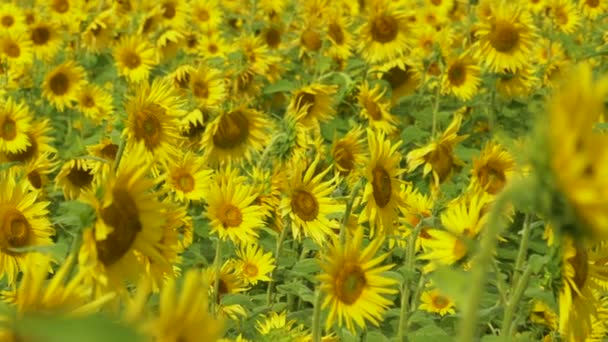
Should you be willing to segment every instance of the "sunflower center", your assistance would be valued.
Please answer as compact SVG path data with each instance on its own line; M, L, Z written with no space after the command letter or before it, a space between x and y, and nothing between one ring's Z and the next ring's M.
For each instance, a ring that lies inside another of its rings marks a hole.
M342 143L337 143L334 154L334 159L338 166L344 170L348 172L354 168L354 156L352 152Z
M506 182L506 177L503 171L490 165L486 165L478 171L478 175L480 182L482 186L488 193L495 194L499 192L504 186Z
M376 102L371 99L366 99L365 103L365 107L367 111L369 116L375 121L378 121L382 119L382 112L380 107Z
M281 40L281 35L280 31L275 28L268 28L265 32L264 37L267 45L272 48L275 48L280 44Z
M32 186L36 189L40 189L42 186L42 179L40 173L37 171L36 170L29 172L27 175L28 180Z
M587 6L594 8L598 7L600 2L599 0L586 0L585 2Z
M454 63L448 70L448 79L453 86L459 86L465 83L466 78L467 74L465 65L461 63Z
M5 118L5 119L2 123L1 129L0 132L2 138L9 141L14 140L17 135L16 123L13 119L9 118Z
M432 303L435 308L439 309L443 309L447 307L450 303L449 299L445 297L440 295L437 295L432 297Z
M93 97L91 95L87 94L85 94L81 102L82 106L86 108L91 108L95 106L95 101Z
M36 45L44 45L49 41L50 37L50 31L45 27L37 27L32 30L31 37L32 42Z
M320 33L316 31L311 29L308 29L302 33L301 38L301 42L304 47L310 51L318 51L322 46L322 42L321 38Z
M1 21L2 26L7 27L7 28L13 26L13 25L15 21L12 15L6 15L2 17L0 21Z
M194 95L199 98L207 99L209 96L209 89L207 83L203 81L198 80L192 83L192 90Z
M12 41L8 41L3 48L5 54L10 57L13 58L18 58L20 55L20 48L18 44Z
M387 15L381 15L372 21L371 29L371 33L373 40L382 43L387 43L393 41L396 37L398 33L398 21L394 17Z
M411 72L409 71L409 67L406 66L406 69L404 70L398 67L394 67L392 68L382 75L382 79L386 81L390 84L392 89L397 89L408 81L411 77Z
M105 224L113 228L112 232L108 234L105 240L96 241L96 245L99 259L105 266L111 266L122 258L129 250L133 244L138 234L142 229L142 225L139 219L139 214L136 202L126 189L115 188L112 192L113 201L110 205L102 209L100 215Z
M460 239L456 239L454 243L453 250L453 255L455 260L459 260L464 257L467 253L467 247L465 243L465 242Z
M8 160L12 162L25 162L32 159L36 155L38 151L38 145L36 141L32 135L28 133L28 140L30 144L25 150L14 153L8 152L6 154Z
M319 211L319 205L315 196L307 191L303 190L298 190L292 195L291 204L292 209L303 221L311 221L317 218Z
M126 67L130 69L134 69L140 66L141 64L141 59L140 57L137 53L130 51L124 55L123 61Z
M194 189L195 185L195 181L191 174L186 172L184 172L177 175L175 185L182 191L186 193L190 192Z
M246 141L249 134L249 121L241 111L236 111L222 116L218 125L216 133L213 136L214 145L223 149L229 149L237 147Z
M573 266L574 272L574 282L578 289L581 291L586 282L588 274L589 263L588 260L588 255L584 248L578 247L576 249L576 255L568 259L568 262Z
M425 239L431 239L432 237L428 232L429 228L422 228L420 231L419 236L420 238Z
M341 26L335 23L330 23L328 27L328 33L329 35L337 45L342 45L344 42L344 37L345 37L342 29Z
M242 272L243 272L244 275L248 277L254 277L258 275L258 268L256 265L249 263L247 263L244 267Z
M118 145L112 143L103 147L100 152L101 156L106 159L110 160L114 160L117 154L119 148Z
M220 220L225 228L238 227L243 221L241 210L237 207L231 204L226 204L222 209L219 216Z
M434 172L436 172L439 178L440 182L444 181L447 178L451 171L453 166L453 160L450 148L443 145L439 145L436 150L430 153L427 160L432 166Z
M431 0L431 3L436 6L440 6L442 4L442 0Z
M566 25L568 22L568 15L566 11L563 9L561 8L557 10L555 14L557 21L560 25Z
M2 244L4 248L17 248L26 246L30 237L31 229L31 225L22 212L14 208L4 208L4 210L0 211L2 215Z
M55 0L53 3L52 7L54 11L60 13L64 13L68 11L70 6L68 0Z
M205 126L202 124L198 122L194 123L190 122L188 128L182 135L188 138L192 141L196 141L201 139L200 138L205 130Z
M352 265L348 264L339 270L335 280L335 285L336 297L342 302L348 305L355 303L361 295L367 283L364 271L357 265Z
M504 21L499 21L493 26L490 36L490 43L493 48L499 52L506 53L512 52L517 46L520 38L520 34L517 28L511 23Z
M390 201L392 192L392 186L390 176L388 172L381 166L377 165L372 171L372 184L373 196L375 200L378 207L383 208L387 206Z
M157 117L153 114L149 112L144 112L142 116L136 120L135 129L135 136L137 140L144 140L146 147L150 149L154 149L160 144L162 135L162 128L161 123Z
M93 175L89 169L83 169L76 167L72 167L68 174L67 178L75 187L81 188L88 187L92 183L93 179Z
M204 22L208 21L210 18L209 12L207 10L203 9L199 9L197 12L196 17L197 17L199 21Z
M176 13L176 11L175 4L171 3L172 2L168 2L162 5L163 13L163 17L167 19L171 19L175 17Z
M59 96L63 95L67 93L69 89L70 83L69 77L64 73L60 72L52 76L50 80L49 85L51 90L54 94Z
M307 111L307 115L309 115L315 105L316 101L316 98L314 94L304 92L299 94L296 97L296 107L298 111L308 105Z
M209 43L207 47L208 52L210 52L212 54L216 54L219 50L218 46L216 44L212 43Z

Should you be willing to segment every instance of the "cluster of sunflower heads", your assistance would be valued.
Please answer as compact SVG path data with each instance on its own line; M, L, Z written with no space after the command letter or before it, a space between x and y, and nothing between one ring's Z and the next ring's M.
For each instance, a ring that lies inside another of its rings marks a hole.
M0 341L84 341L96 339L160 341L404 341L502 339L509 341L549 340L602 341L608 333L608 143L605 104L608 95L607 0L159 0L5 0L0 3L0 286Z

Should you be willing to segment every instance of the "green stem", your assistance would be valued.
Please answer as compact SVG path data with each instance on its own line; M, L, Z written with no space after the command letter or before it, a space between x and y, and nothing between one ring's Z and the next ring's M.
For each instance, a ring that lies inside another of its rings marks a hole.
M407 278L403 282L401 290L401 300L400 315L398 333L398 340L402 342L407 334L407 326L408 326L410 294L411 290L410 287L411 279ZM409 239L408 246L408 252L406 255L406 268L408 277L414 273L415 259L415 244L422 227L421 223L418 224Z
M530 226L530 216L526 213L524 220L522 235L520 243L518 254L516 259L514 271L512 283L512 288L518 284L520 274L521 274L524 263L526 259L529 241L531 231Z
M282 230L277 243L275 255L275 268L272 273L270 277L271 280L269 281L267 289L267 305L271 306L272 302L272 293L274 289L274 275L278 268L278 261L279 261L283 246L283 243L286 237L287 232L290 228L290 223L288 219L285 225Z
M312 342L321 342L321 314L322 298L321 291L317 289L316 295L315 293L314 308L312 322Z
M340 241L342 245L345 245L347 240L346 227L350 218L353 206L357 195L363 183L361 178L355 185L352 190L350 196L349 200L347 203L344 216L340 228Z
M125 138L121 139L117 153L114 161L113 168L112 168L114 171L115 173L117 171L123 154L125 149L126 143L126 136Z
M515 311L520 300L528 284L528 281L532 273L532 267L527 267L522 276L519 280L516 287L512 297L505 308L501 329L500 335L504 341L508 341L509 339L512 324Z
M221 259L222 247L223 241L218 237L217 243L216 252L214 260L214 267L216 272L214 281L213 302L214 307L212 311L214 315L218 314L219 303L220 301L219 288L221 268Z
M432 128L431 137L433 137L434 139L437 129L437 118L439 107L439 103L441 87L441 83L438 83L435 95L433 108L432 119ZM438 78L441 79L441 76Z

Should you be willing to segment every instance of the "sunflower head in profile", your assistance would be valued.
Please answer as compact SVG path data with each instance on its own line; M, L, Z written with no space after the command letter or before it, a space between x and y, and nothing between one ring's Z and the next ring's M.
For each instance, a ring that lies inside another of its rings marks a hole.
M180 202L199 201L205 197L205 191L209 184L212 173L212 171L206 168L204 163L204 159L197 155L191 152L181 153L181 155L178 159L169 161L167 166L165 176L166 178L163 187L170 193L172 193L175 199Z
M320 123L327 121L332 118L335 112L333 105L334 100L333 97L337 90L337 86L333 85L313 84L301 88L294 92L288 107L287 111L295 117L307 127L318 127ZM302 115L299 113L305 113Z
M368 14L366 22L361 26L360 31L361 41L359 45L359 49L367 62L371 63L386 62L401 57L409 50L411 31L407 12L400 3L384 0L380 0L373 2Z
M72 103L77 101L79 92L86 83L86 73L83 67L73 61L67 61L46 74L42 86L42 93L45 99L48 101L60 111L72 106Z
M275 260L273 257L271 252L264 253L264 249L255 244L252 244L241 247L241 249L237 251L237 255L238 259L235 263L235 268L245 283L249 285L255 285L260 281L271 281L270 275L275 268Z
M367 134L370 157L364 172L367 183L364 190L363 196L363 200L366 204L364 209L359 218L359 223L368 222L374 234L392 234L394 229L398 214L397 210L403 201L400 192L402 181L398 178L403 171L399 166L401 159L401 153L399 153L400 142L393 144L382 132L375 132L368 128Z
M452 94L461 100L464 101L470 100L478 91L479 86L481 85L480 70L479 66L475 62L467 53L460 56L449 61L442 80L442 92L445 94Z
M118 144L114 143L111 138L104 138L97 144L87 146L88 154L102 160L89 160L89 164L91 168L91 172L99 179L106 179L110 172L111 172L112 166L115 161L119 148Z
M28 185L24 180L18 181L2 176L0 180L0 229L2 233L0 239L0 255L2 259L1 277L5 278L9 285L14 284L20 271L24 271L27 266L26 260L29 255L36 256L38 252L33 251L29 252L20 250L22 248L41 246L47 246L52 244L51 236L54 235L54 230L47 216L49 202L38 200L38 192L28 192Z
M447 314L455 314L454 306L454 302L451 298L441 293L438 289L434 289L423 292L421 296L421 303L419 307L422 310L432 313L436 313L441 316L445 316Z
M383 275L383 273L390 270L394 265L379 265L388 257L388 253L375 257L383 243L383 239L378 238L371 241L367 246L363 247L363 229L358 229L352 239L346 244L341 244L337 238L326 252L322 255L320 263L323 272L317 276L320 282L320 289L325 295L322 307L330 309L325 326L328 330L335 321L340 326L346 325L347 329L354 332L356 327L365 328L366 320L377 327L381 321L385 312L392 303L385 295L396 294L397 281Z
M6 100L0 102L0 151L12 153L24 152L30 144L27 134L31 126L32 117L26 104L14 101L11 97Z
M138 83L147 80L152 69L158 63L158 57L153 46L142 36L130 35L122 38L114 48L114 58L119 74L125 77L129 82Z
M479 189L493 195L499 193L510 180L515 170L515 161L511 154L499 144L494 142L489 142L484 147L479 157L473 160L472 177L471 186Z
M331 154L336 172L342 176L347 176L347 181L352 187L360 175L359 171L361 166L364 165L366 159L365 138L365 131L360 127L355 127L348 132L344 137L335 139L332 146Z
M73 159L64 164L56 178L56 186L62 188L66 199L77 199L82 192L91 190L94 185L95 178L92 169L87 160L79 159Z
M208 284L215 284L216 277L218 280L218 293L216 297L220 316L227 316L232 319L237 320L241 318L247 314L242 305L238 304L225 305L221 303L225 295L240 293L248 290L248 288L242 280L238 273L238 270L235 268L234 259L227 260L220 268L219 271L215 266L211 266L203 270L203 281ZM213 296L214 286L210 285L209 288L209 294Z
M378 78L388 83L391 88L391 104L395 104L402 98L415 92L421 84L421 73L417 70L415 62L410 60L407 58L401 58L386 62L373 69L378 72L377 73Z
M361 106L360 116L368 121L371 128L377 129L387 134L395 132L398 121L396 117L390 113L390 101L384 98L385 91L379 83L376 83L372 88L367 81L366 81L359 86L359 93L357 98L360 108Z
M51 127L48 119L33 121L26 133L28 143L26 143L26 149L13 152L5 151L7 152L0 151L0 157L3 162L11 162L26 163L31 162L45 153L56 153L57 151L52 145L53 139L51 136Z

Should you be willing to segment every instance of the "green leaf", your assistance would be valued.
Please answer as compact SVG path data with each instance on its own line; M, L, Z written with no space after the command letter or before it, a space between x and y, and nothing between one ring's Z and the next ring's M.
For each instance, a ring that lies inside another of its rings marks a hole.
M536 254L534 254L529 257L528 264L530 265L527 267L531 267L533 271L533 273L538 273L543 267L546 263L550 261L550 259L547 255L543 256Z
M448 267L441 267L435 271L432 277L433 279L433 283L444 293L455 301L459 306L466 302L468 295L468 290L470 286L470 275L463 271Z
M320 271L321 269L317 260L318 259L311 258L307 258L309 259L304 259L297 262L294 266L292 270L294 272L308 275L309 274L315 273Z
M222 304L227 306L230 305L234 305L236 304L241 305L247 307L251 305L252 304L251 297L243 294L227 294L222 296L221 300Z
M291 294L299 297L303 300L310 303L314 303L314 294L312 290L303 284L299 282L290 282L290 283L279 285L277 287L277 292L285 294Z
M449 335L442 329L438 326L434 324L424 325L421 329L417 330L410 335L408 340L411 342L421 342L436 341L440 341L444 342L453 340L453 338Z
M281 92L289 92L295 89L295 84L292 82L286 79L282 79L270 85L265 88L263 92L265 94L271 94Z

